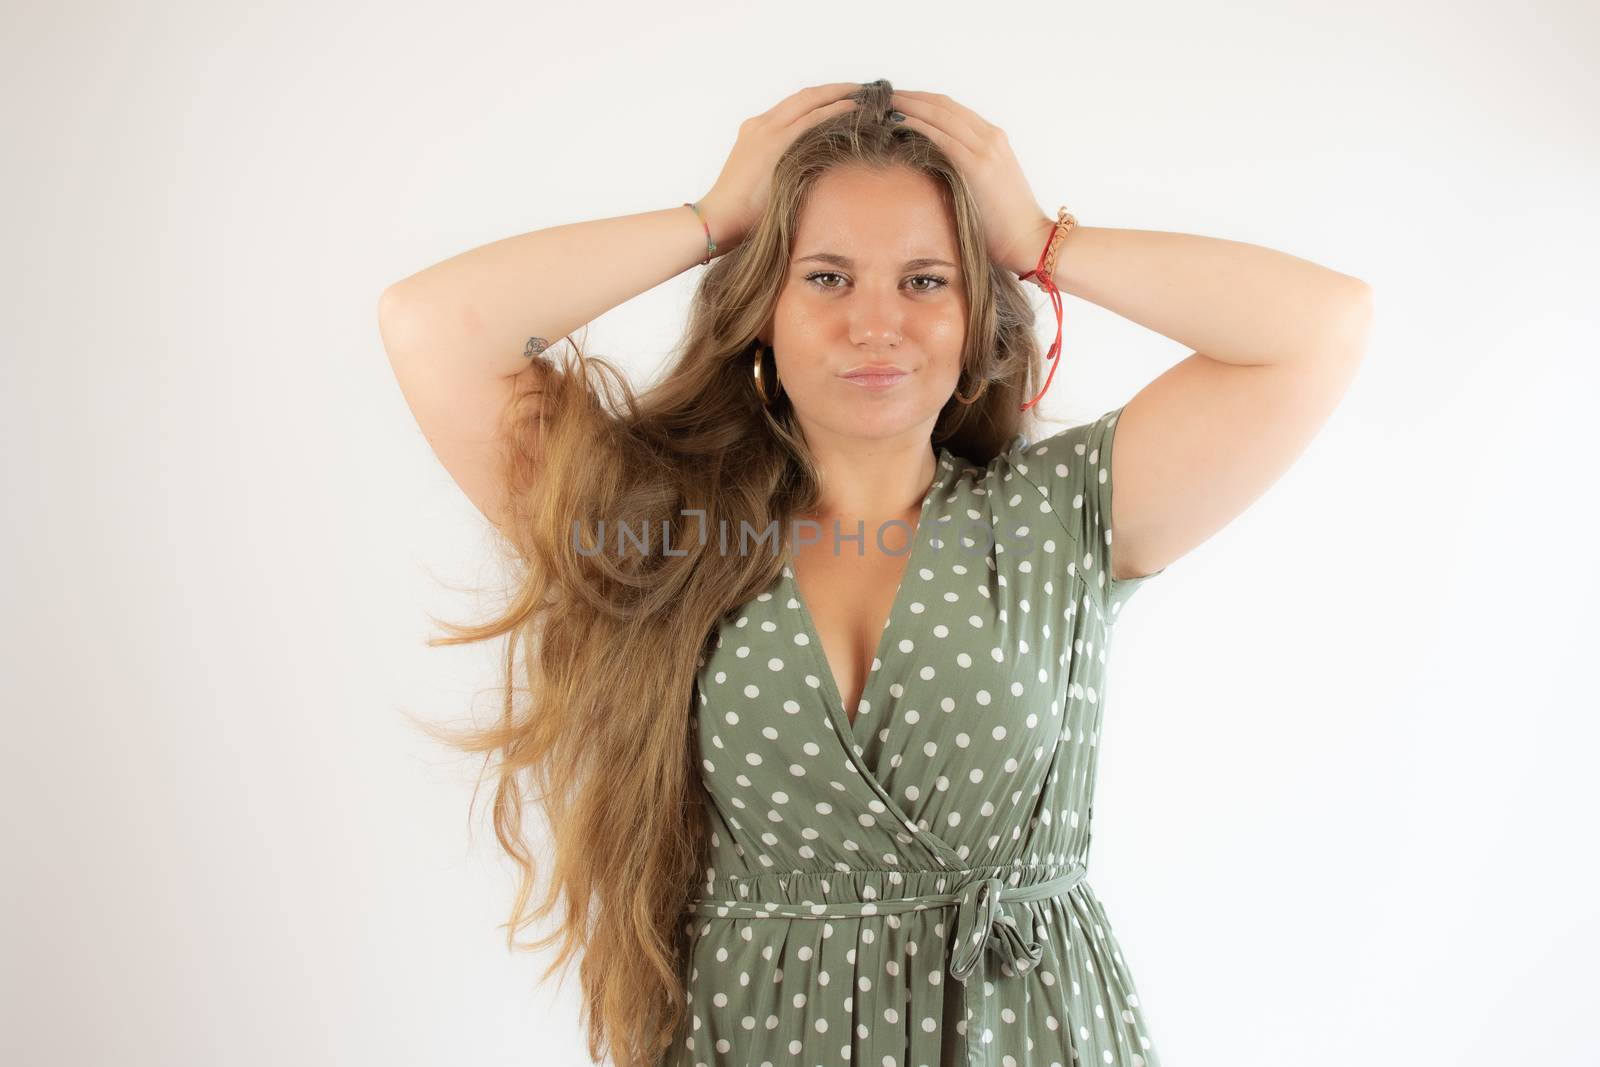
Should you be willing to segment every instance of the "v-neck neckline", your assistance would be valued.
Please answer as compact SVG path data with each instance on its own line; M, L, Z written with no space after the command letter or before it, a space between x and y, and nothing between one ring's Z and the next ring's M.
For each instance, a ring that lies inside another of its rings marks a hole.
M935 474L920 504L918 520L889 612L878 635L872 659L868 664L858 705L864 700L875 711L886 705L868 700L879 672L886 662L885 653L893 622L901 613L908 585L923 545L929 534L927 520L929 505L946 480L948 457L943 447L937 449ZM799 587L792 544L785 540L782 574L796 603L805 630L813 668L819 672L828 700L829 714L842 736L856 741L856 726L862 722L859 713L852 720L846 708L834 673L808 605Z

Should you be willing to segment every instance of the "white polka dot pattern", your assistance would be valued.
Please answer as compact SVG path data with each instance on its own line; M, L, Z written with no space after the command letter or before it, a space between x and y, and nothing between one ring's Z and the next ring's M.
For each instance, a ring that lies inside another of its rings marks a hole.
M693 739L708 800L710 863L685 922L688 1017L660 1067L814 1064L1158 1067L1133 980L1100 902L1083 876L1087 863L1109 636L1127 597L1154 574L1119 582L1109 579L1110 453L1118 409L1030 445L1021 439L983 468L941 449L898 592L851 723L787 558L773 586L725 616L697 678Z

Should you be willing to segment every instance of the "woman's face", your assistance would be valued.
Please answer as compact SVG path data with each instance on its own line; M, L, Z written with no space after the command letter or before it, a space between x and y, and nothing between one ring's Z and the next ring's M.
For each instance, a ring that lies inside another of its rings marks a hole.
M806 439L815 444L820 436L883 443L928 442L938 415L957 386L966 331L967 300L959 270L955 226L940 196L937 180L900 166L879 173L853 167L835 169L819 178L798 221L789 269L773 315L770 337L782 389L788 394ZM876 388L851 381L845 373L866 364L888 364L905 372L895 383Z

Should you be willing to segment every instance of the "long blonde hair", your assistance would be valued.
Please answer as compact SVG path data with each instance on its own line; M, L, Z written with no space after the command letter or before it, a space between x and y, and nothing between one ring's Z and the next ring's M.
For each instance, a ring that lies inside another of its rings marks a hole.
M657 1062L685 1019L685 911L703 870L706 797L689 746L696 673L722 618L773 584L783 563L776 554L719 552L704 531L781 528L819 506L819 475L784 391L764 407L751 382L753 342L772 314L786 277L797 220L818 178L836 167L906 167L934 178L953 217L969 310L960 389L985 388L970 406L949 399L936 422L933 442L984 465L1024 428L1020 407L1043 370L1032 308L1018 278L988 259L978 207L957 167L928 137L886 120L891 86L885 81L861 87L857 108L803 131L776 164L766 212L740 245L708 266L695 292L686 331L661 379L640 396L616 367L571 345L559 365L553 355L508 407L502 429L511 509L501 528L513 585L504 612L480 625L436 621L450 636L430 638L430 646L472 643L507 636L500 721L459 731L421 722L427 733L466 752L481 753L498 778L493 818L497 839L520 871L506 936L510 949L561 945L544 978L579 952L590 1056L610 1055L620 1067L644 1067ZM623 528L670 535L671 552L574 551L576 532ZM554 843L549 884L535 906L536 862L522 823L525 798L540 801ZM516 935L565 902L556 930L525 944Z

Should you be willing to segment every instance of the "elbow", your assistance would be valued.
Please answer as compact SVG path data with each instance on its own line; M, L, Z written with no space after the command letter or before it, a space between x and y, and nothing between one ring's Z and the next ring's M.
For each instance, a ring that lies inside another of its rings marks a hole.
M380 328L392 323L398 319L402 301L401 283L394 283L380 293L377 309Z
M1357 360L1364 358L1368 347L1375 307L1373 288L1361 279L1351 279L1350 291L1337 305L1326 336L1330 348L1337 351L1342 358Z
M397 351L405 342L413 331L407 324L411 314L409 300L402 283L396 283L382 291L379 298L377 311L379 334L391 359L395 357Z
M1359 325L1363 338L1374 317L1375 305L1374 291L1371 284L1355 278L1351 300L1351 316Z
M1374 304L1374 291L1372 286L1364 280L1358 279L1352 279L1352 301L1367 318L1371 316Z

